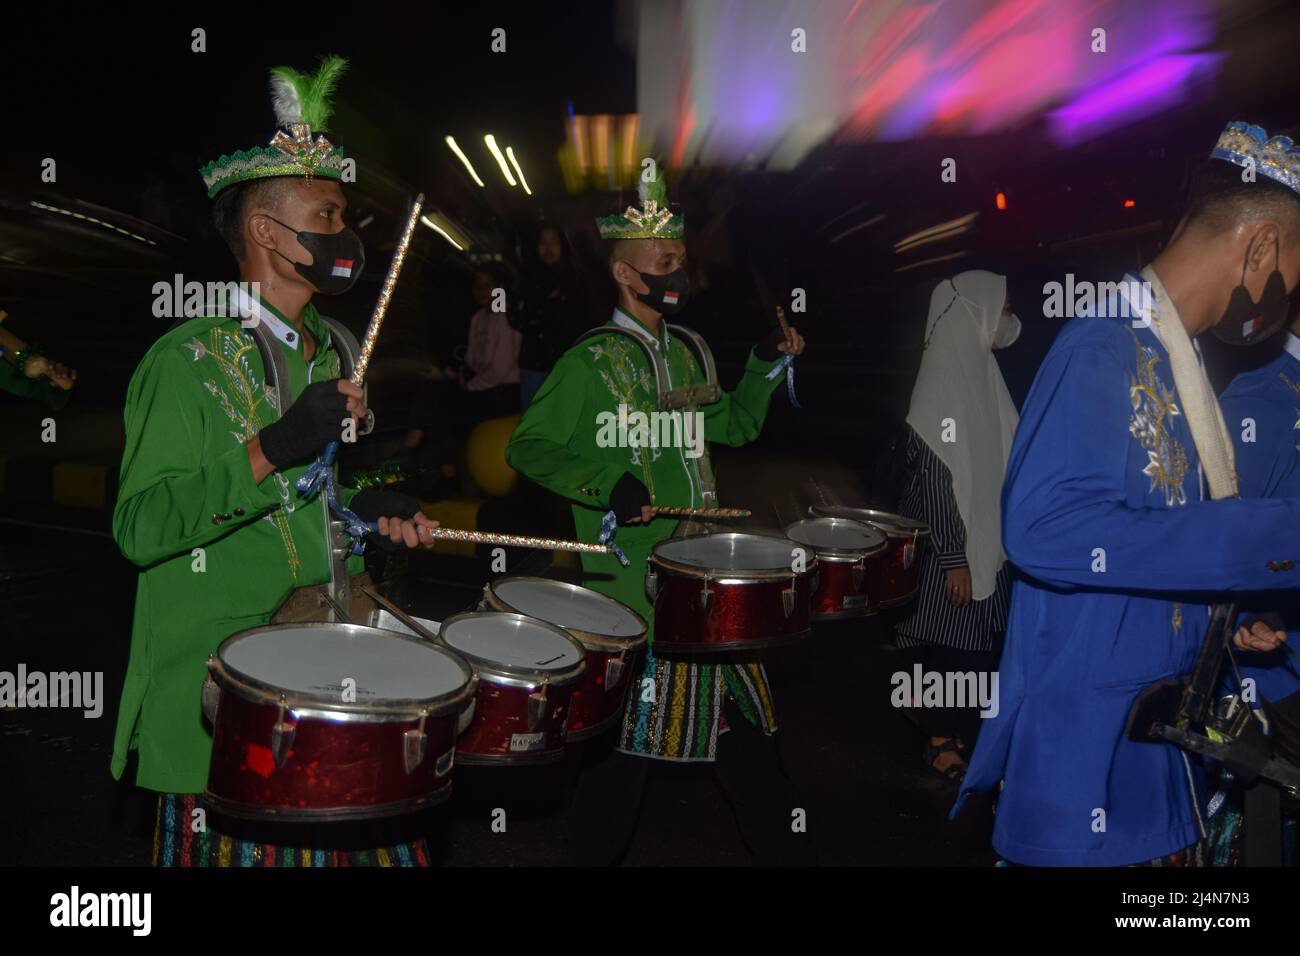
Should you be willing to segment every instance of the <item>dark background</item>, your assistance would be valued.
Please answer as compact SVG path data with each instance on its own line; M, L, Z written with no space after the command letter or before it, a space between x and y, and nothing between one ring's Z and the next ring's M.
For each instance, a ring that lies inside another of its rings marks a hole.
M98 669L107 675L105 716L93 723L67 711L0 716L0 862L145 862L151 806L128 786L113 787L106 772L120 677L125 665L134 575L107 535L126 384L139 358L172 321L152 316L153 284L180 272L188 279L232 279L235 265L209 225L209 204L196 169L219 154L264 143L273 131L265 69L283 63L307 70L323 52L350 56L330 134L360 165L349 212L368 248L366 275L328 310L360 333L371 310L408 202L417 191L517 272L530 262L535 224L544 216L562 223L592 290L592 325L606 320L611 299L591 218L624 208L630 197L607 193L566 194L555 159L567 113L635 113L637 73L629 4L551 3L239 6L232 14L53 6L0 20L0 305L14 330L81 372L71 406L61 414L58 462L107 464L105 506L81 510L52 506L28 478L9 467L0 499L0 667ZM1185 105L1067 151L1055 147L1038 121L988 137L878 144L825 144L787 174L711 167L670 174L670 191L686 213L697 294L681 320L707 335L726 385L734 384L749 348L774 325L770 306L798 286L807 292L808 312L790 317L810 343L798 366L799 411L778 391L763 436L739 463L757 472L775 459L832 461L867 485L874 453L905 415L930 293L939 278L973 267L1006 273L1024 334L998 357L1018 404L1063 320L1042 317L1043 284L1066 277L1110 281L1150 260L1177 222L1188 173L1231 118L1297 135L1300 7L1281 2L1224 6L1217 47L1230 54L1216 80ZM920 777L918 742L885 704L887 618L863 630L828 628L811 650L785 653L774 666L793 766L835 828L822 844L830 862L989 863L978 831L943 827L950 794ZM470 262L424 228L419 229L368 380L380 425L377 448L400 436L416 373L465 340ZM736 862L735 837L718 797L690 773L666 776L629 860L643 863ZM482 822L503 784L458 776L458 806L439 858L451 862L550 862L557 859L551 823L558 777L513 784L536 794L512 843L493 843ZM477 189L442 142L449 132L465 147L489 131L515 146L535 196L506 189L475 155L488 189ZM485 571L437 565L416 578L441 589L417 608L435 618L470 601ZM47 411L0 394L0 456L12 459ZM975 211L979 214L971 234L900 257L893 244L916 230ZM1215 382L1273 357L1277 342L1239 351L1204 343ZM89 222L37 209L33 201L90 215L149 240L146 244ZM941 159L958 158L958 183L939 182ZM491 29L507 29L507 55L489 51ZM207 29L207 53L190 53L190 29ZM41 183L42 158L58 159L58 183ZM926 266L919 261L961 249L966 256Z

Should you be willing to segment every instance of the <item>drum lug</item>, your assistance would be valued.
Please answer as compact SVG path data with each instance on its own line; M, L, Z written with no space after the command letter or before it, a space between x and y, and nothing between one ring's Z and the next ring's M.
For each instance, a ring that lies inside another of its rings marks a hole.
M473 721L476 711L476 698L471 698L468 705L458 716L456 732L457 736L465 732Z
M903 552L903 566L905 570L910 569L913 563L915 551L916 532L913 532L911 539L904 547Z
M272 730L272 754L277 768L283 768L292 747L296 731L296 722L285 721L285 703L280 703L278 719Z
M860 559L853 564L852 573L853 585L855 590L860 592L865 574L864 559Z
M606 692L618 684L621 679L624 670L626 649L618 657L610 658L607 662L605 676L605 688Z
M435 777L444 777L451 771L454 765L454 757L456 748L453 744L443 755L439 757L435 765Z
M652 602L656 599L658 591L658 578L656 570L652 567L648 567L645 580L645 591L648 599Z
M703 611L707 612L710 606L710 600L713 592L709 588L709 580L707 576L703 580L702 590L699 595L701 607Z
M404 750L404 764L405 770L408 775L418 768L427 755L428 741L428 736L424 731L426 715L422 715L418 727L403 734Z
M217 718L220 696L220 688L210 676L203 683L201 696L202 710L209 723L215 726Z
M539 688L528 696L528 728L530 732L534 732L544 716L547 700L548 684L544 682Z
M792 579L790 587L782 591L783 606L785 617L789 618L794 610L796 593L795 583L795 579Z
M476 610L481 611L489 610L489 601L491 592L490 583L483 586L483 595L476 606Z

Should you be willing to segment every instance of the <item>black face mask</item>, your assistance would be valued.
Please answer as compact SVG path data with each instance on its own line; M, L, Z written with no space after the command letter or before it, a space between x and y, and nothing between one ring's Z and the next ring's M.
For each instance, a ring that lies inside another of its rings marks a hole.
M680 267L673 272L663 275L658 275L647 273L637 273L648 289L647 293L638 293L636 298L661 315L673 315L681 311L687 303L690 293L690 284L688 275L685 269Z
M294 265L295 271L322 294L337 295L347 292L359 278L365 262L364 248L360 239L352 229L347 228L336 234L296 231L276 218L268 216L273 221L294 233L301 244L313 257L312 265L307 265L294 261L275 250L283 258Z
M1242 281L1233 289L1225 313L1211 330L1217 338L1232 345L1250 345L1268 338L1282 328L1288 316L1290 303L1283 277L1278 267L1280 263L1280 239L1275 254L1275 268L1268 277L1259 302L1253 302L1244 282L1247 261L1243 261Z

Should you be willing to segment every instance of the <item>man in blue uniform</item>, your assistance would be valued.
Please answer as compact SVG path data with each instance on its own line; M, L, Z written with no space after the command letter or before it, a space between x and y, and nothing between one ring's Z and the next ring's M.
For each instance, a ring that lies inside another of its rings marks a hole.
M1053 343L1026 402L1012 448L1002 500L1004 547L1017 571L1000 674L1001 707L982 732L953 815L970 793L1002 786L995 820L994 847L1009 862L1030 865L1114 865L1193 861L1204 834L1203 784L1197 766L1172 744L1132 742L1125 737L1125 720L1136 694L1156 680L1189 675L1208 624L1207 593L1294 588L1300 584L1300 499L1237 500L1231 441L1194 345L1195 336L1214 327L1248 338L1258 329L1257 310L1275 313L1300 281L1300 154L1285 137L1268 138L1260 128L1231 123L1195 181L1185 216L1161 254L1088 317L1073 319ZM1286 636L1262 624L1233 638L1238 647L1269 651Z

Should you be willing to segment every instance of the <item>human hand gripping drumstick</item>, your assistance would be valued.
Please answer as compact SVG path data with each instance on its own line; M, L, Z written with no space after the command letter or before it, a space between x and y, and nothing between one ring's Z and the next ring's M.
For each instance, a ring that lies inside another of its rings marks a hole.
M58 387L66 391L71 389L75 383L77 373L60 363L50 361L47 357L39 355L29 355L24 363L23 374L31 380L45 375ZM14 355L27 351L27 344L2 326L8 314L4 310L0 310L0 346L12 363Z
M785 337L785 342L777 346L778 351L795 356L800 355L804 349L805 342L803 338L794 327L790 326L785 316L784 309L777 305L776 310L778 322Z

